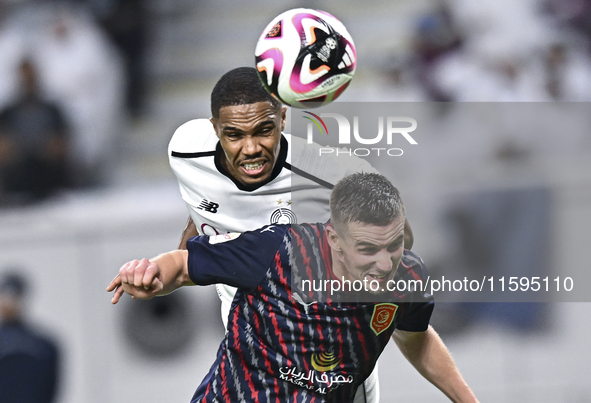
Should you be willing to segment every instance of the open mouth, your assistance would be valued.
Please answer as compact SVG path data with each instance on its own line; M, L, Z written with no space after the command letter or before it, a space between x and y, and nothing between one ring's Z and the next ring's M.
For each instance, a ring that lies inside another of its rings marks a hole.
M261 173L264 169L266 165L266 161L256 161L258 162L253 162L243 163L241 166L242 170L248 175L251 176L255 176Z

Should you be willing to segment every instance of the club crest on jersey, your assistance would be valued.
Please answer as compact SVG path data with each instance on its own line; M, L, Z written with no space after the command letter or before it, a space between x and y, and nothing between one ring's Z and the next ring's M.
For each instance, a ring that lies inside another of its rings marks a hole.
M388 303L381 303L375 305L371 320L370 325L375 334L378 335L387 329L392 323L399 305Z
M270 217L270 224L293 224L297 223L297 218L295 214L290 209L284 208L278 208L273 211Z

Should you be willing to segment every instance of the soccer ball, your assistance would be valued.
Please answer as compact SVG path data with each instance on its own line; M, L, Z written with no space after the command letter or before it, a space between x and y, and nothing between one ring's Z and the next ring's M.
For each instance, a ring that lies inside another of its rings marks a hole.
M266 89L276 98L283 103L294 107L303 108L316 107L333 101L345 90L354 74L356 63L356 50L351 36L342 23L335 17L325 12L317 10L299 8L286 11L273 19L266 27L258 40L255 52L256 67L262 82Z

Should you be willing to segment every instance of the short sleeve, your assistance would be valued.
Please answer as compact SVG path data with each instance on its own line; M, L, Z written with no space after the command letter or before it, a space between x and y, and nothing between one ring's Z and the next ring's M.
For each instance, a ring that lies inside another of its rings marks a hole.
M415 332L421 332L427 330L434 307L434 296L417 287L414 292L412 292L406 297L408 302L404 303L403 317L397 323L396 328L401 330ZM399 270L402 279L407 280L421 280L424 285L428 277L427 269L422 259L411 251L405 249Z
M287 235L290 225L269 225L254 231L249 231L242 233L233 233L210 236L199 236L191 239L186 243L189 252L188 265L190 278L196 285L225 284L247 291L251 292L259 285L275 258L276 254Z
M430 322L430 318L434 307L433 301L424 302L409 303L406 310L403 318L397 323L396 328L404 331L415 332L419 332L426 331Z

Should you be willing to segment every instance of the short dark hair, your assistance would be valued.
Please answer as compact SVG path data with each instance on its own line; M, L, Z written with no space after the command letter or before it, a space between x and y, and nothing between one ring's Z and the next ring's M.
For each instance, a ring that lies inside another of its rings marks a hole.
M280 108L281 103L274 98L264 87L260 80L256 69L251 67L240 67L232 70L223 75L218 81L214 87L211 94L211 111L214 119L218 119L220 108L227 106L244 105L262 102L269 102L276 108Z
M28 283L24 275L18 272L17 269L10 269L10 271L4 273L0 279L0 294L7 294L19 298L23 297L27 293L28 289Z
M331 223L337 227L354 222L383 226L387 225L397 218L405 216L405 209L399 192L385 176L374 173L355 173L344 178L337 183L333 189L330 199Z

